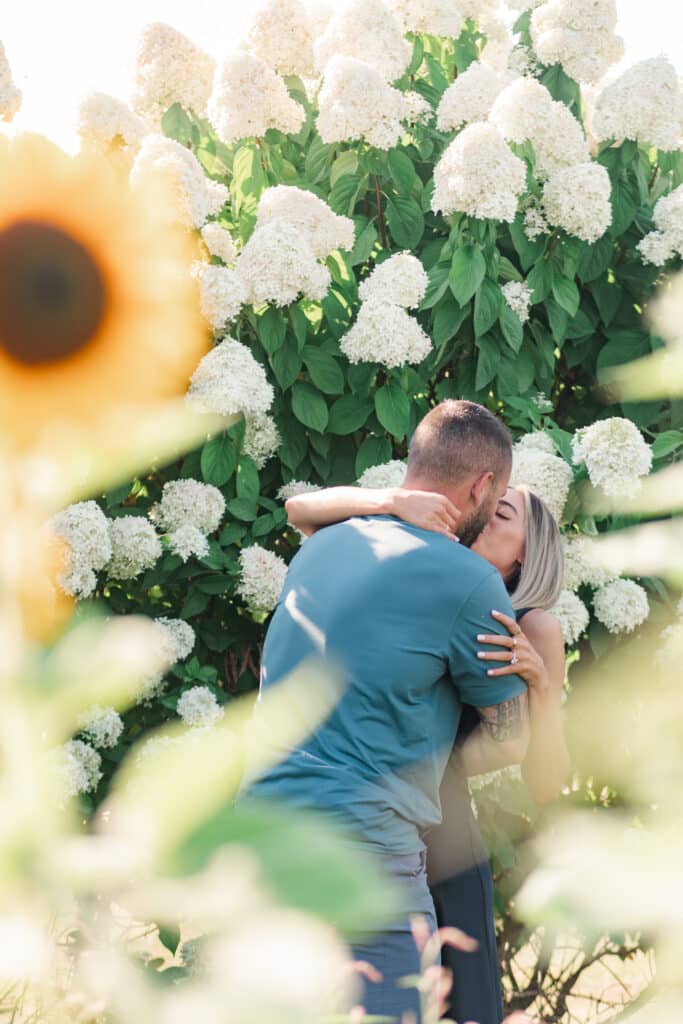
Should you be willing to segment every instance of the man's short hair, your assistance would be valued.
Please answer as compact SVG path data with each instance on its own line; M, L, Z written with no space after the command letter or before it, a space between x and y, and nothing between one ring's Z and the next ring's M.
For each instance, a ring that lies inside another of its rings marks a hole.
M472 476L492 471L496 480L505 472L509 472L512 456L512 443L510 435L505 426L483 406L467 400L446 400L435 407L421 420L410 441L408 463L408 473L411 477L442 484L456 484Z

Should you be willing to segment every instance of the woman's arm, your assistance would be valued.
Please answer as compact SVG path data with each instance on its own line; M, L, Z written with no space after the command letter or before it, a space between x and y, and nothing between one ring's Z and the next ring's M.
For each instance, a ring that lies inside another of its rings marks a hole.
M308 536L320 528L354 516L388 514L393 515L420 527L442 533L452 539L456 539L454 532L460 513L444 494L398 488L375 489L341 486L305 493L288 499L285 504L289 522Z
M570 769L570 758L563 730L561 703L565 672L564 648L560 624L551 613L541 610L534 610L525 615L520 627L509 617L497 612L491 614L508 628L510 636L479 636L480 642L506 647L504 652L480 652L478 656L484 660L508 662L504 666L490 669L488 674L495 676L516 673L526 680L529 690L530 744L521 769L535 803L545 804L556 798L566 782ZM493 770L484 764L484 758L463 757L468 775ZM523 633L514 635L519 627ZM517 660L511 663L513 655Z
M549 612L538 609L527 613L520 624L525 634L540 656L546 668L548 682L546 687L529 686L529 700L531 737L527 756L522 766L523 777L536 804L543 805L557 798L568 779L571 767L570 756L565 737L562 716L562 695L566 670L564 646L561 626L557 619Z

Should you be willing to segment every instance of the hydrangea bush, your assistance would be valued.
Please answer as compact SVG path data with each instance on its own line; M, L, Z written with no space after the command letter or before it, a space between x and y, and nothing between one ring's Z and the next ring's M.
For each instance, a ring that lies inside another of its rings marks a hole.
M622 55L613 0L520 2L513 33L484 0L456 4L361 0L325 20L294 0L259 13L241 48L218 65L168 26L149 26L139 48L133 112L92 96L80 119L83 142L128 151L132 182L153 173L168 176L178 197L176 215L196 237L198 301L216 342L188 382L188 403L201 411L243 414L239 422L178 461L60 515L54 526L72 546L72 563L61 583L78 598L103 601L114 613L140 612L158 620L174 636L167 678L150 680L147 698L118 721L104 708L95 708L66 756L76 789L97 801L129 744L158 722L180 716L189 728L210 727L232 696L256 686L261 642L289 563L304 538L287 526L283 498L328 484L400 484L411 433L432 404L452 396L481 402L505 420L516 439L513 481L528 484L546 500L567 535L567 585L556 610L572 655L591 659L654 616L668 622L674 600L657 580L627 580L596 565L590 539L634 520L622 510L590 515L580 501L581 489L590 485L614 501L637 492L643 476L669 462L683 446L681 403L620 403L609 389L609 370L662 347L642 315L664 272L678 267L683 249L683 161L679 148L683 98L664 58L644 63L616 79L600 78ZM502 831L496 841L498 868L512 866ZM191 635L180 636L168 623L186 624Z

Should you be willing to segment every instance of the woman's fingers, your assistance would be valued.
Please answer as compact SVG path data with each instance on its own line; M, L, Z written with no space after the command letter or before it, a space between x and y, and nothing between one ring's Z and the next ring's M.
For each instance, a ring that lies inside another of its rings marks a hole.
M504 646L510 648L516 646L513 642L514 638L511 636L507 636L499 634L495 634L491 635L477 635L477 642Z
M492 617L503 624L508 629L511 634L518 634L520 631L519 627L515 619L507 615L496 610L492 610L491 615Z
M480 651L476 654L479 659L486 660L502 661L509 662L515 656L513 651L508 650L504 651L495 651L491 652L485 651Z
M518 664L513 665L509 664L499 668L487 670L487 676L498 676L512 674L520 674L521 666Z

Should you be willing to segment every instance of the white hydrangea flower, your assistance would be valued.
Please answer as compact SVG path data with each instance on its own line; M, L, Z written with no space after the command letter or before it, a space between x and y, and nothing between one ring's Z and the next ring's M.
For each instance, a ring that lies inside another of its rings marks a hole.
M662 196L654 206L653 217L656 229L645 236L637 245L644 261L661 267L675 255L683 255L683 184L675 189L668 195Z
M510 281L503 285L501 289L506 303L510 308L518 317L523 324L529 319L529 310L532 292L528 285L524 282Z
M314 55L317 68L326 75L328 62L334 58L355 58L369 65L379 73L386 82L392 82L401 76L408 66L412 55L412 48L404 38L400 24L390 9L380 0L349 0L330 20L321 36L314 43Z
M65 572L56 578L59 585L67 594L82 598L88 597L94 590L97 583L95 573L103 569L112 556L112 548L107 519L97 503L93 500L73 504L53 518L50 525L54 532L64 539L69 546L69 565Z
M467 126L448 146L435 168L434 175L435 186L432 201L432 210L447 214L462 212L481 219L514 220L518 199L526 188L526 164L513 154L499 131L493 125L476 123Z
M456 38L460 35L463 19L459 9L454 6L452 0L389 0L389 4L404 33L426 34Z
M163 114L177 101L186 111L192 111L201 116L205 115L212 84L215 63L211 57L185 36L169 25L161 23L151 23L144 27L137 47L133 104L133 108L149 125L152 130L159 130Z
M549 223L587 242L595 242L604 234L612 222L611 187L609 175L605 167L592 161L556 171L548 178L543 191L543 208Z
M391 460L386 463L369 467L362 473L358 480L358 485L365 488L381 489L401 487L404 482L407 469L406 462L399 460Z
M434 110L426 98L416 91L412 90L408 90L402 93L403 97L405 112L402 120L407 124L411 126L419 124L425 124L429 122L434 114Z
M244 453L253 460L258 469L262 469L268 460L275 455L282 441L281 435L273 418L267 414L260 414L255 416L249 416L245 418L246 427L242 449Z
M99 92L93 92L85 97L80 103L78 111L78 133L82 144L102 152L108 152L112 146L117 144L126 146L132 151L137 151L147 130L145 122L124 103L112 96Z
M679 149L683 130L683 96L675 68L666 56L662 55L638 63L627 69L612 82L604 86L596 98L592 114L592 130L598 140L617 139L630 139L649 144L666 151Z
M279 219L270 221L255 229L238 258L236 268L247 289L250 303L257 307L269 302L280 307L293 303L300 295L313 300L321 300L327 294L331 281L329 270L317 261L313 250L305 234L298 228L287 221Z
M216 72L213 91L208 108L209 119L222 141L229 144L244 138L263 137L269 129L275 129L287 134L296 134L302 126L305 115L304 108L291 97L283 79L261 59L250 54L238 53L229 56L222 62Z
M495 12L483 12L477 19L479 28L486 38L481 55L481 60L500 73L504 73L509 70L509 64L512 52L515 47L515 41L507 21L507 11L501 17Z
M359 286L359 295L362 301L384 301L407 309L417 307L425 294L429 281L428 276L420 260L406 251L394 255L376 266L371 273Z
M3 44L0 41L0 119L10 123L21 108L22 93L14 84L10 67Z
M529 140L533 145L536 158L536 170L540 179L546 178L557 169L587 162L590 158L589 147L580 124L565 104L554 100L547 88L535 79L524 77L514 81L501 91L491 108L490 121L499 128L506 140L519 143Z
M354 223L350 218L335 214L327 203L310 191L292 186L279 185L265 189L258 203L256 229L275 220L286 221L305 235L316 257L325 258L336 249L350 250L353 246L355 230Z
M620 417L608 417L576 432L573 442L573 460L576 465L585 464L592 484L596 487L601 487L608 496L625 497L634 495L641 488L640 478L648 474L652 464L652 452L636 426L630 420Z
M287 573L287 565L282 558L257 544L241 549L239 558L241 575L237 588L238 595L243 598L250 610L255 614L269 613L276 607L282 591Z
M540 208L536 204L531 204L525 209L523 217L523 229L526 236L532 242L536 240L540 235L549 231L549 226Z
M151 134L144 139L132 167L130 178L132 186L161 177L171 189L175 197L173 207L169 212L169 216L179 220L187 227L201 228L208 218L218 213L230 196L227 187L208 178L196 157L190 150L173 140L158 134Z
M148 569L153 567L162 554L162 545L154 527L146 517L130 515L126 515L109 520L109 532L111 543L112 555L106 567L107 576L112 579L126 580L135 578Z
M463 18L468 18L478 23L481 28L495 13L499 6L499 0L458 0L457 8L461 11Z
M612 633L631 632L644 622L649 614L649 603L647 593L644 588L632 580L618 579L602 587L594 593L593 605L596 618Z
M185 562L191 557L202 558L209 554L209 544L204 534L189 523L169 532L168 539L170 551L179 557Z
M550 436L543 431L532 431L520 437L516 443L515 448L519 450L528 449L540 450L549 454L553 455L557 454L555 446Z
M123 720L117 711L113 708L95 704L80 715L77 722L79 731L88 738L94 747L101 748L111 748L115 747L123 731Z
M201 314L215 332L219 332L230 322L237 318L242 307L248 300L248 290L237 271L226 267L195 261L192 271L199 284L200 306Z
M101 755L90 745L82 741L73 739L66 742L54 755L57 770L62 774L68 797L86 793L95 790L102 777L101 764Z
M231 338L227 338L212 349L203 357L192 376L186 398L189 404L198 411L232 415L242 412L251 416L265 413L271 406L274 396L273 388L268 382L264 369L253 356L248 347Z
M596 554L596 542L587 536L575 534L563 537L564 561L564 589L575 591L582 585L588 585L594 588L600 587L616 579L619 575L615 571L604 566Z
M301 494L321 490L320 486L305 481L293 480L288 483L281 486L277 493L278 498L283 501Z
M208 687L199 685L184 691L177 703L177 713L182 718L186 725L194 727L211 727L224 717L224 708L218 703L214 694Z
M219 257L226 264L233 264L237 257L237 253L235 244L228 230L216 222L212 222L205 225L201 230L201 237L209 252L213 256Z
M507 0L507 7L512 10L522 13L529 10L532 10L541 5L546 0Z
M311 78L315 76L313 53L314 32L312 19L306 7L297 0L266 0L253 15L248 31L242 43L243 48L264 62L280 75L287 76L293 75Z
M505 78L483 61L475 61L443 92L437 111L437 126L440 131L454 131L467 124L486 121L497 97L505 85Z
M566 646L570 647L576 644L590 622L590 614L585 605L575 593L569 590L563 590L556 605L549 610L558 619L562 627L563 639Z
M318 97L319 105L317 128L322 141L328 144L350 140L364 140L375 148L387 150L395 146L403 132L402 123L407 113L406 104L402 93L388 85L377 71L364 61L349 57L335 56L330 60L325 69L324 81Z
M551 513L560 522L573 479L571 467L560 457L554 454L550 454L540 449L515 445L513 449L513 462L510 480L511 485L525 484L547 505Z
M624 42L614 31L617 21L616 0L549 0L534 10L531 19L531 37L536 54L543 64L549 66L560 64L568 76L580 82L595 83L602 77L611 65L616 63L622 58L624 51Z
M671 671L673 667L679 665L683 651L683 623L679 621L671 624L664 628L659 635L660 643L655 653L655 661L660 670Z
M196 639L195 631L189 623L182 619L166 617L158 617L154 621L162 630L160 641L164 654L167 658L169 668L174 664L187 658L193 650Z
M168 481L164 484L160 503L155 508L155 515L162 527L169 531L174 531L188 525L192 526L206 536L217 529L225 511L225 500L220 490L212 485L189 478Z
M340 341L340 347L351 363L366 362L380 363L388 368L421 362L431 352L432 342L418 322L400 307L382 300L373 299L362 303L355 323Z

